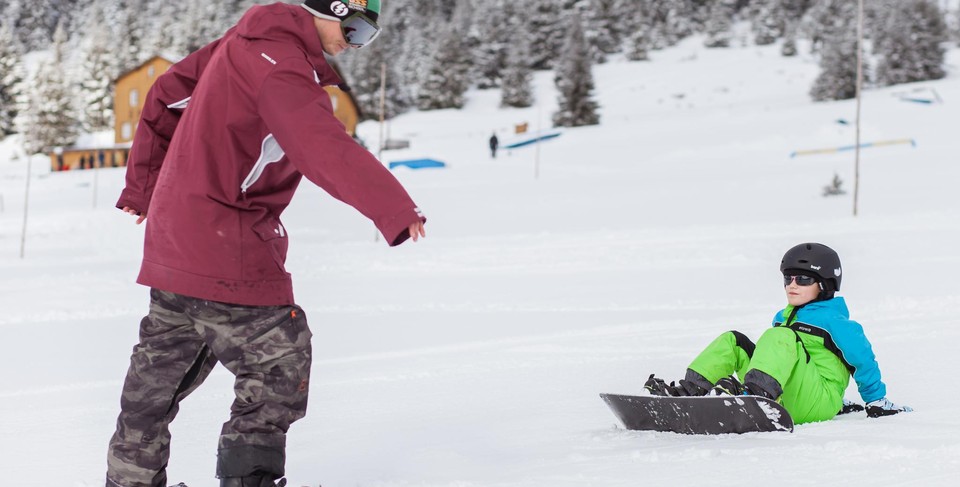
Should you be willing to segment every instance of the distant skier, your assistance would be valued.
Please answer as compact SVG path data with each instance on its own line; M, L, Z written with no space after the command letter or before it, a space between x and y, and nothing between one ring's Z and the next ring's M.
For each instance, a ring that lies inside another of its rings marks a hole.
M491 153L491 157L495 159L496 157L497 150L499 146L499 140L496 134L497 133L493 133L489 140L489 146Z
M138 283L151 287L149 313L140 323L140 341L133 350L120 401L121 409L107 455L107 487L165 487L171 439L169 429L183 399L200 386L218 362L235 375L235 400L219 437L215 471L222 487L270 487L285 474L286 435L291 424L306 415L312 355L311 333L303 310L295 304L291 278L284 268L289 234L279 218L304 177L372 220L391 246L424 236L424 218L402 186L384 166L350 137L335 116L325 87L341 81L324 57L371 43L379 32L380 1L346 2L327 0L307 0L300 6L281 3L252 7L227 34L171 67L150 89L130 154L125 187L116 206L144 221L149 216Z
M756 395L776 400L784 406L797 424L831 419L850 404L844 405L844 394L852 373L870 418L912 411L909 407L896 405L886 398L886 391L875 356L860 324L849 319L849 312L844 299L834 295L840 288L842 270L838 254L827 246L816 243L804 243L787 250L780 264L788 305L773 318L773 327L764 332L756 344L740 332L732 331L721 334L690 364L684 379L668 384L651 374L644 386L651 394L669 396L701 396L709 394ZM741 377L742 385L733 375Z

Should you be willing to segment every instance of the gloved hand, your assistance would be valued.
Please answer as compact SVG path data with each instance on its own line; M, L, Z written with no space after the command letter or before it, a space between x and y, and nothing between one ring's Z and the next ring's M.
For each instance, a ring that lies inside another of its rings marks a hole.
M905 406L899 406L893 403L884 397L880 399L867 403L866 410L869 417L878 417L891 415L903 412L911 412L912 408Z
M838 413L838 415L846 414L854 412L864 411L864 406L858 403L845 399L843 399L843 405L841 409Z

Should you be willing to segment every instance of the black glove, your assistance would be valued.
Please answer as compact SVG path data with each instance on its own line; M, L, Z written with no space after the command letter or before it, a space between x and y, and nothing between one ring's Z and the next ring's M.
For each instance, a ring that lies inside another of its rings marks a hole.
M838 413L838 415L846 414L854 412L864 411L864 406L858 403L844 399L842 408Z

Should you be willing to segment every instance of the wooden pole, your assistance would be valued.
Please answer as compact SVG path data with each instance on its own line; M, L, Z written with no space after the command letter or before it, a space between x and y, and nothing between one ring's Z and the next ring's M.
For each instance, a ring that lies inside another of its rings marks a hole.
M379 110L380 108L379 119L380 125L378 159L382 160L382 154L385 143L384 136L385 114L385 93L386 71L386 64L381 62L381 72L380 99Z
M27 226L28 216L28 209L30 186L30 182L32 175L32 164L25 148L23 152L27 167L25 191L24 213L21 237L20 258L24 260L25 254L25 246Z
M379 120L380 124L378 150L377 158L382 164L382 154L385 144L384 136L385 114L385 94L386 72L386 63L381 63L380 92L380 102L379 107L380 111L379 116ZM375 230L375 242L379 242L379 230Z
M539 180L540 152L540 140L542 133L542 105L538 98L537 105L537 110L538 114L537 119L537 131L534 137L537 137L537 141L535 143L535 180Z
M858 214L859 180L860 168L861 119L862 96L863 74L863 21L864 13L863 0L858 0L857 29L857 59L856 104L856 131L854 181L853 214L855 218Z
M97 167L95 162L91 163L93 170L94 175L93 188L93 193L92 197L93 201L92 200L93 206L92 204L93 209L96 209L97 205L98 181L99 168Z

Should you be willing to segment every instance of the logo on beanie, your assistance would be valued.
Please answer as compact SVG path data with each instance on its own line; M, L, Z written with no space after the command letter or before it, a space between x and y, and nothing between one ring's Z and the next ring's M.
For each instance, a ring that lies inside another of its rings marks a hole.
M334 1L330 6L331 11L338 17L344 17L349 13L349 9L343 2L339 1Z
M350 9L359 10L363 11L367 9L367 0L350 0L349 5Z

